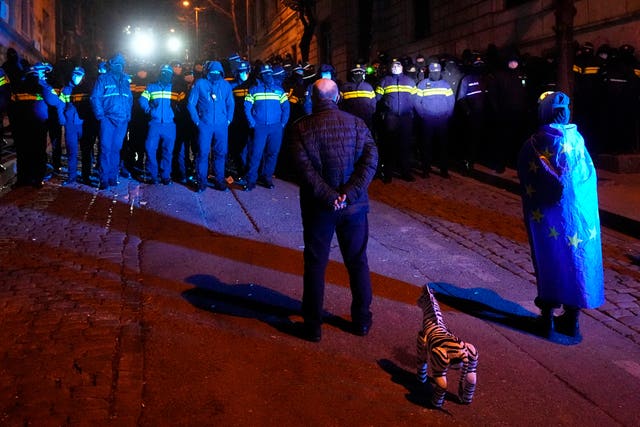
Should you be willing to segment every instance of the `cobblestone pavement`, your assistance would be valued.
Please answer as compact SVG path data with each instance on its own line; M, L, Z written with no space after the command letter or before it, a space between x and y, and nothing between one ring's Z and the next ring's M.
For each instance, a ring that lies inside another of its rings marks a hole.
M7 344L0 352L0 425L107 425L155 425L162 420L163 413L146 414L143 396L162 400L163 390L154 390L146 377L152 369L162 371L150 326L152 314L163 312L168 318L166 327L171 327L174 293L187 292L189 285L175 278L195 260L203 258L222 280L237 274L236 268L219 261L222 252L232 252L235 260L256 270L243 272L247 283L258 283L270 274L268 266L283 276L300 277L300 229L295 188L280 181L272 193L262 188L250 193L219 193L209 190L200 196L178 185L150 187L126 179L113 191L102 192L83 186L61 187L56 177L42 189L20 188L0 197L0 341ZM392 295L394 300L413 305L416 297L402 284L462 280L492 282L503 270L505 277L516 277L532 286L522 291L532 295L534 280L519 199L511 194L457 175L451 181L435 177L413 183L373 184L370 191L372 202L370 256L377 297ZM588 310L587 315L640 345L640 268L628 256L640 250L639 240L604 229L603 233L607 303L598 310ZM447 243L478 255L476 260L459 255L451 266L428 255ZM186 396L207 408L203 415L225 411L207 397ZM428 240L417 234L409 219L432 231ZM193 317L194 329L203 321L194 310L179 315ZM164 398L163 408L180 406L180 402ZM186 424L208 423L196 413ZM286 294L299 299L300 287L291 287ZM170 248L180 246L174 257L162 257ZM328 276L344 275L330 265ZM220 320L209 320L222 328L218 335L226 333ZM389 314L402 319L409 311ZM435 426L448 424L444 414ZM211 348L211 359L223 358ZM192 332L188 329L176 332L187 336ZM424 254L415 251L424 242ZM232 392L241 393L247 391L240 386ZM169 337L165 345L171 347L173 340ZM364 401L361 414L368 412ZM384 277L385 288L377 284Z
M535 285L535 279L526 232L522 220L522 210L520 198L504 190L473 182L470 178L458 177L462 185L453 185L445 180L429 180L425 187L418 190L410 184L403 184L403 191L389 192L375 185L372 192L375 199L396 206L435 231L441 234ZM640 253L640 240L602 227L603 252L605 269L605 291L606 303L597 310L589 310L587 313L621 334L640 344L640 266L631 260Z

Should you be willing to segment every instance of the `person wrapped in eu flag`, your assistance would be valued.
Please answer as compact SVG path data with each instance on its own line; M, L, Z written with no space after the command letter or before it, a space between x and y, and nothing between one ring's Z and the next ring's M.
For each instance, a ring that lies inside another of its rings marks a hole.
M546 92L539 98L539 113L540 125L537 132L525 142L518 155L518 175L521 183L525 225L528 233L536 275L538 295L534 303L541 309L541 333L548 337L555 331L568 336L579 338L578 316L581 308L596 308L604 303L604 284L600 226L598 206L596 170L576 125L570 123L569 97L561 92ZM554 318L554 308L564 308L564 314Z

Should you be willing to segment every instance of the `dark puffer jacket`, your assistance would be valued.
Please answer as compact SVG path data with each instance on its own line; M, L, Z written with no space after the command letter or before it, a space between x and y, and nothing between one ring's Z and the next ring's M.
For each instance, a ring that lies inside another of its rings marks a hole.
M368 200L367 189L376 172L378 158L377 149L368 127L362 119L340 110L334 102L314 103L314 113L295 122L292 134L292 142L293 154L299 175L301 206L305 207L332 210L334 201L342 194L347 194L347 210L354 212L361 210L368 211Z

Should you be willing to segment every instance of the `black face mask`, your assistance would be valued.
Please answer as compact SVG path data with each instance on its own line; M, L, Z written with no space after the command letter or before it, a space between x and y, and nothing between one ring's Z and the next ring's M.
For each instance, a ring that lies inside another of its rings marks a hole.
M164 85L171 83L172 78L172 74L165 71L162 71L160 75L159 81Z
M441 78L441 71L436 71L434 72L429 72L429 79L435 81L440 80Z
M364 78L364 74L360 73L353 73L352 77L352 81L355 83L361 83L365 80Z
M267 85L271 85L273 82L273 75L269 74L262 74L261 76L261 80Z
M120 75L121 74L124 72L124 68L122 64L113 64L112 63L111 68L112 73Z
M221 80L222 79L222 75L218 72L209 72L207 76L208 80L212 82Z

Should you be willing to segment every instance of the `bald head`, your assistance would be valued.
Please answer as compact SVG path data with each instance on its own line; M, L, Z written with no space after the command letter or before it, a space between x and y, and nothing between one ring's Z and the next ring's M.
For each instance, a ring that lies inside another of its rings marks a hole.
M316 81L313 86L312 91L313 100L324 101L326 100L335 102L338 98L339 93L338 88L336 84L333 80L323 78Z

